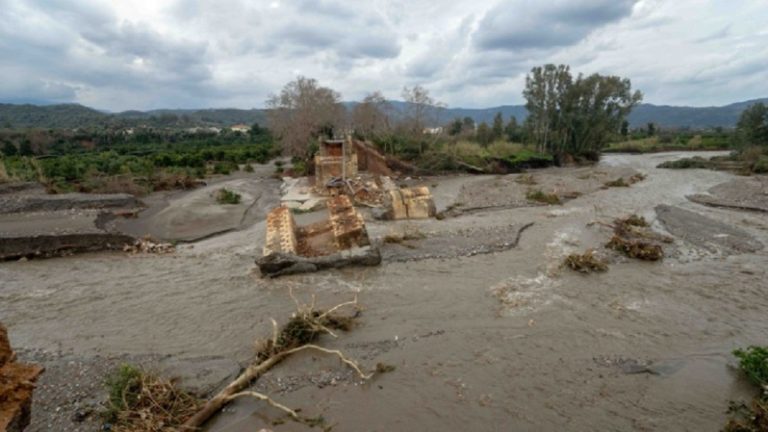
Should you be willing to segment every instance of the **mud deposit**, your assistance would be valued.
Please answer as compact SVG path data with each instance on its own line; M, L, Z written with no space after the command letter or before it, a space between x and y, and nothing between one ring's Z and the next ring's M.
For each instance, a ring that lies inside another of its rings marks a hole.
M385 259L380 267L342 269L276 279L260 278L252 260L260 254L264 235L264 222L178 248L175 254L154 256L101 253L37 261L0 263L0 316L25 361L35 352L46 352L37 359L49 370L36 394L31 431L66 430L97 431L98 422L73 422L74 405L83 400L99 400L92 390L79 394L54 385L63 382L69 362L86 365L84 383L93 384L108 365L124 360L163 359L160 366L195 387L213 389L253 356L253 339L271 335L270 316L283 323L295 308L287 293L289 287L306 300L316 293L319 309L345 301L356 291L365 307L359 327L349 333L321 340L323 346L341 349L370 369L380 362L396 366L396 370L362 384L334 359L306 353L289 358L262 378L255 386L307 416L322 415L334 431L659 430L720 430L729 400L750 398L754 390L732 367L731 349L763 343L768 332L768 254L765 249L729 247L727 254L715 254L690 231L720 224L757 243L768 244L768 224L763 213L702 206L685 198L736 178L729 173L703 170L667 170L653 168L662 162L691 154L609 155L595 168L538 170L533 176L542 188L559 185L584 194L556 207L519 203L529 186L516 181L518 175L433 179L440 206L458 203L489 209L472 211L441 221L369 222L369 233L376 242L389 233L419 230L428 236L413 243L418 253L434 255L417 261ZM601 224L634 213L644 216L656 230L675 239L668 247L683 251L652 264L614 256L607 273L583 275L560 268L564 256L591 248L603 252L612 230ZM272 425L282 414L256 401L241 398L226 408L207 428L211 431L254 431L265 425L277 431L306 431L306 426L290 422ZM466 244L468 250L506 241L530 221L515 247L483 255L445 252L447 245L431 239L451 235L451 244ZM655 208L662 204L694 213L691 224L657 220ZM599 186L623 173L644 172L648 178L629 187L603 189ZM477 181L500 184L481 188Z

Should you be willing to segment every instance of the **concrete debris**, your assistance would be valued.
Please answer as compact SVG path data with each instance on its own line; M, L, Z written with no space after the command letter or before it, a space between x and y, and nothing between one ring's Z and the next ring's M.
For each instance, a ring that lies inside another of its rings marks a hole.
M170 243L158 242L147 236L137 240L132 244L123 246L123 251L133 254L141 253L164 254L173 253L175 250L175 246Z
M315 188L317 192L324 195L329 193L329 185L334 183L334 179L344 179L356 176L358 172L358 158L350 137L345 140L320 140L319 151L314 160L315 166Z
M411 219L426 219L434 217L436 213L435 205L428 187L424 186L420 187L394 189L388 191L387 207L387 211L380 216L384 219L394 220Z
M44 370L41 366L31 365L16 362L16 356L11 348L5 327L0 323L0 431L9 432L21 432L29 425L31 417L32 394L35 387L34 383Z
M289 208L281 206L275 209L267 215L267 229L263 257L256 261L263 275L276 276L285 274L306 272L349 265L378 265L381 259L378 250L371 247L363 218L354 208L349 198L345 194L330 198L326 203L329 213L329 219L304 226L297 226Z

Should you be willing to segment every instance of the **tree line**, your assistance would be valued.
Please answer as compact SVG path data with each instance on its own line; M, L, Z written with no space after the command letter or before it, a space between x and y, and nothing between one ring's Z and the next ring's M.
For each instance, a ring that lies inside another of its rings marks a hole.
M567 156L594 158L603 147L627 127L626 116L642 99L642 93L632 90L630 79L597 74L572 76L568 65L534 67L527 76L523 94L529 114L522 124L513 116L505 120L499 112L490 124L483 122L476 124L472 118L457 118L442 127L435 127L443 104L435 100L423 86L405 87L401 95L406 107L398 111L378 92L372 92L348 111L341 102L341 95L335 90L320 85L315 79L300 76L267 101L268 125L289 155L300 157L311 157L319 137L353 135L376 142L383 151L411 159L418 159L428 152L449 143L464 140L486 147L495 142L521 143L532 146L535 151L560 159Z

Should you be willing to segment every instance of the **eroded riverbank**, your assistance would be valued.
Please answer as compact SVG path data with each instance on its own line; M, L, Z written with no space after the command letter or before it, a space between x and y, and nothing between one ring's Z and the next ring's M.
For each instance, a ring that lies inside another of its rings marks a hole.
M396 371L361 386L334 360L299 354L279 366L256 384L277 399L310 415L322 414L337 431L378 430L596 430L715 430L724 423L728 400L749 397L750 389L729 365L733 348L762 343L768 330L766 250L724 252L715 245L701 246L676 233L673 254L660 263L645 263L614 256L608 273L585 276L558 268L567 253L602 247L611 231L598 223L633 213L644 215L660 232L666 232L654 209L661 204L681 208L746 232L752 240L768 246L768 222L763 214L702 206L686 199L735 178L729 173L701 170L656 170L656 164L682 154L635 155L609 155L599 166L585 170L550 169L533 172L541 188L587 182L601 171L644 172L648 178L628 188L595 189L560 206L514 206L507 198L530 187L513 181L518 175L435 179L439 207L469 200L484 181L482 203L503 203L441 221L369 222L370 234L377 239L391 231L414 230L439 236L453 236L469 246L502 240L512 226L533 222L515 247L495 253L391 262L374 269L347 269L271 280L258 277L252 263L263 245L263 223L179 248L169 256L94 254L50 260L0 264L0 316L23 355L51 364L115 362L139 360L210 387L232 375L251 356L253 339L270 333L269 317L286 318L294 308L286 289L307 297L314 293L322 305L336 304L358 291L365 308L359 328L322 345L340 349L372 368L378 361L397 366ZM209 427L213 431L251 431L278 413L251 400L238 400ZM59 421L46 402L46 383L62 382L60 374L43 375L31 431L44 431L53 420L70 430L96 430L97 422L73 423L67 413ZM306 430L304 425L285 423L275 430Z

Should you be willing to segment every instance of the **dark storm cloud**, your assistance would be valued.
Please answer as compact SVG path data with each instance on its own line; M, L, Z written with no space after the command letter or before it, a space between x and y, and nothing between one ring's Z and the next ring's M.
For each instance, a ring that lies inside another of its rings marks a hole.
M100 88L161 94L168 91L167 85L177 89L200 89L212 77L205 60L206 47L204 43L192 43L163 36L149 27L118 20L111 11L100 8L97 2L56 0L32 2L25 4L7 2L4 10L0 11L0 68L16 71L16 86L0 85L0 97L9 98L31 94L56 101L74 100L78 91L96 91Z
M301 1L294 5L290 14L285 14L274 24L275 26L266 39L272 41L268 46L270 51L290 50L309 53L319 51L331 52L342 58L366 58L383 59L397 57L401 49L397 35L380 16L362 11L354 11L339 3L338 4L326 1Z
M564 0L550 1L508 0L500 3L487 12L479 24L475 37L476 46L483 50L512 50L552 48L576 44L597 28L619 20L630 15L636 0Z

